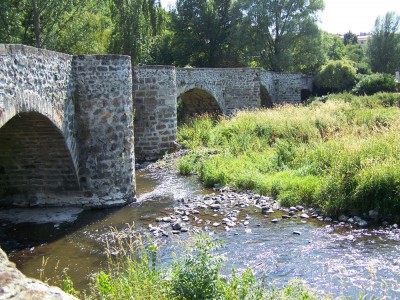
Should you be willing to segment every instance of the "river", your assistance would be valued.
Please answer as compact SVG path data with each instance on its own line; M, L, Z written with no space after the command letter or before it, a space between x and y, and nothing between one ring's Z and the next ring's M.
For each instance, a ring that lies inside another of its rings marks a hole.
M219 250L227 259L224 271L228 274L233 266L240 271L250 267L259 278L263 278L267 284L273 284L280 287L286 285L289 279L298 278L304 281L321 295L332 294L335 298L343 296L357 298L360 292L369 297L387 297L391 299L400 298L400 237L397 231L340 227L310 218L306 220L300 218L283 220L272 224L271 218L281 218L282 213L278 211L271 216L262 215L259 209L250 206L240 210L240 217L246 220L246 226L237 226L228 231L221 226L217 227L200 225L215 240L224 240L223 246ZM39 208L27 210L0 210L0 245L8 254L10 258L25 275L36 278L49 279L49 283L59 283L64 269L70 277L78 290L85 289L90 281L90 275L106 265L105 248L105 240L112 226L118 230L126 230L133 222L137 230L147 231L149 224L155 224L155 218L167 215L176 207L181 199L199 196L213 192L203 188L195 177L182 177L173 172L145 171L137 171L137 203L118 209L93 210L83 211L72 209L51 209ZM191 233L182 233L157 238L158 243L162 245L159 258L165 263L171 260L171 253L178 251L180 243L188 237ZM219 216L215 214L199 213L201 217L210 224ZM36 223L23 221L37 218ZM55 217L49 223L45 223L48 217Z

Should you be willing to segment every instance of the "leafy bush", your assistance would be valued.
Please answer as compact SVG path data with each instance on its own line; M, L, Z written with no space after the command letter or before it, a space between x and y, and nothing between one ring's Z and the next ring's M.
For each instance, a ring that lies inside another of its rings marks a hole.
M372 95L379 92L395 92L397 89L397 84L395 76L389 74L379 73L363 76L361 80L356 85L352 92L357 95Z
M356 82L356 70L350 62L345 60L340 60L336 61L330 61L322 67L315 77L315 85L318 94L336 93L346 91L350 91L354 86Z

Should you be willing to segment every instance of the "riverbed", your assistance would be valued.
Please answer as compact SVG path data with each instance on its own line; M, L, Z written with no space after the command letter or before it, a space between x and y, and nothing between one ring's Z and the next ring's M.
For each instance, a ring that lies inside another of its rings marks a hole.
M282 219L284 212L276 210L271 216L262 214L259 207L249 206L238 207L237 225L230 228L216 225L222 213L215 210L202 210L197 217L204 222L191 224L189 231L155 238L160 247L160 259L164 264L169 262L173 254L181 250L181 244L195 231L203 231L215 240L224 240L222 246L219 250L226 258L225 274L229 274L233 266L241 272L249 266L261 280L279 287L285 286L290 279L299 278L322 295L330 294L336 297L344 296L356 298L361 293L376 297L400 298L400 239L398 231L381 228L364 229L353 226L339 226L335 223L329 223L310 218L294 218ZM105 242L111 229L126 230L133 224L136 230L148 233L150 224L157 226L156 220L171 214L177 206L182 205L182 199L200 198L215 191L204 189L195 176L183 177L172 171L137 171L137 203L118 209L92 210L84 211L75 208L58 210L39 208L24 210L0 211L0 230L1 246L8 254L10 258L25 275L41 279L48 279L50 283L58 283L64 271L73 280L78 291L87 288L92 274L106 267ZM270 222L277 218L279 222Z

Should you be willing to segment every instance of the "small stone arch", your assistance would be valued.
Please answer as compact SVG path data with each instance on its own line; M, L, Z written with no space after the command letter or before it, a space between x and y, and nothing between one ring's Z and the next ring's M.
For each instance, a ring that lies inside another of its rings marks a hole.
M220 105L214 96L209 92L203 89L197 88L192 88L180 94L178 97L177 113L178 123L187 121L190 118L201 115L206 114L215 116L222 115L223 111Z
M76 168L72 160L71 154L68 148L62 131L47 117L37 112L24 112L16 115L12 118L0 128L0 206L25 206L40 205L40 197L44 195L49 199L53 195L80 190ZM54 202L58 201L55 196Z

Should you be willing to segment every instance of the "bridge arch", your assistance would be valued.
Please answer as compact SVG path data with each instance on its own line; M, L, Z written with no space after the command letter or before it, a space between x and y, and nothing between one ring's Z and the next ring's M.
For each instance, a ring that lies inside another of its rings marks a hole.
M208 90L195 87L196 88L190 88L178 95L178 114L177 112L178 121L186 121L187 118L189 118L204 114L215 115L220 115L224 112L220 104L217 100L215 96Z
M38 194L47 196L74 191L79 191L79 185L76 166L74 165L70 151L68 148L62 132L54 122L42 114L37 112L23 112L16 115L0 128L0 176L0 206L25 206L38 205Z

